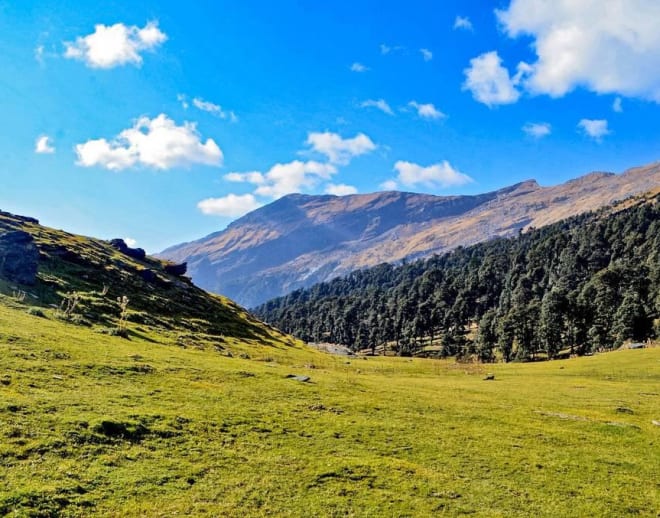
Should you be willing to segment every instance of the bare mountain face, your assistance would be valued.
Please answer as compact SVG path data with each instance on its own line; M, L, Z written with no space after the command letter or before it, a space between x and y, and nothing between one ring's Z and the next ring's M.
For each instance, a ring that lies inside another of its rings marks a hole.
M345 196L292 194L254 211L231 223L226 229L193 242L177 245L163 251L160 256L177 262L188 261L188 271L196 284L208 290L225 295L248 307L252 307L277 296L348 273L353 270L382 263L423 257L483 241L498 236L510 236L529 227L539 227L660 186L660 162L648 166L631 169L622 174L593 173L557 186L543 187L531 180L489 193L472 196L439 196L401 192L385 192Z

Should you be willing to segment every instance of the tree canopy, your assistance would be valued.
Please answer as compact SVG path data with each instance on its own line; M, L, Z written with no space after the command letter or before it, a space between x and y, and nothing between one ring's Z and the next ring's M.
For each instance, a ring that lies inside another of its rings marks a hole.
M580 354L617 347L628 340L640 341L660 335L660 195L656 194L591 213L587 213L538 229L531 229L511 239L497 239L469 247L461 247L446 254L400 265L382 264L272 300L255 309L255 314L271 324L306 341L339 343L356 350L372 348L389 342L400 355L417 354L428 344L437 345L442 356L477 356L485 362L500 357L507 361L515 359L553 358L563 351Z

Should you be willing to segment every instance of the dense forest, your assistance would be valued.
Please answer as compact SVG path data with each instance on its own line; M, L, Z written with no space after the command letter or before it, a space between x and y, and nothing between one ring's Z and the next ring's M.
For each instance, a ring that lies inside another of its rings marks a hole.
M400 355L419 354L432 343L440 355L478 358L483 361L546 358L567 354L582 354L614 348L629 340L641 341L660 335L660 194L625 201L616 207L581 215L538 229L531 229L511 239L498 239L423 260L397 266L382 264L269 301L253 311L261 319L308 342L331 342L345 345L354 350L373 349L387 342Z

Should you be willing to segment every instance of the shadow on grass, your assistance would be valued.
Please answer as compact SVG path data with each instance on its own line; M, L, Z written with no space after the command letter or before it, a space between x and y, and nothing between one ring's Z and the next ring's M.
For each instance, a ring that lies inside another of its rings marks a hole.
M128 330L128 338L134 337L145 341L149 343L158 344L162 344L163 342L156 340L145 334L134 330Z

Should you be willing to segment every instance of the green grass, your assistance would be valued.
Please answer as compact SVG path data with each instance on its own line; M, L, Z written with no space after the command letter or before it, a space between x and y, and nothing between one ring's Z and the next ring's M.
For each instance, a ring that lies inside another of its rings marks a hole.
M262 324L226 298L207 294L184 279L168 276L157 259L134 260L116 252L108 243L47 228L0 213L0 230L20 228L33 234L41 254L37 284L28 287L0 281L0 515L17 516L416 516L657 516L660 511L660 428L651 422L660 419L660 348L619 352L584 358L533 364L463 365L450 361L373 357L367 359L334 357L312 350ZM63 296L77 292L81 300L72 318L63 321L57 310ZM128 339L110 334L117 328L121 295L130 299L127 321ZM155 272L156 280L148 283L139 275L145 268ZM290 374L311 376L309 384L286 378ZM495 381L482 380L488 371L495 374Z
M26 306L3 296L0 302L0 514L12 516L193 516L433 516L471 514L482 516L656 516L660 509L660 429L650 421L660 419L660 349L624 351L591 357L543 363L478 366L433 360L388 358L338 358L277 341L260 343L227 337L223 350L181 343L176 332L134 331L129 341L55 319L52 310L45 310L46 318L27 314ZM285 378L287 374L309 375L310 384ZM483 381L486 372L495 373L495 381Z

